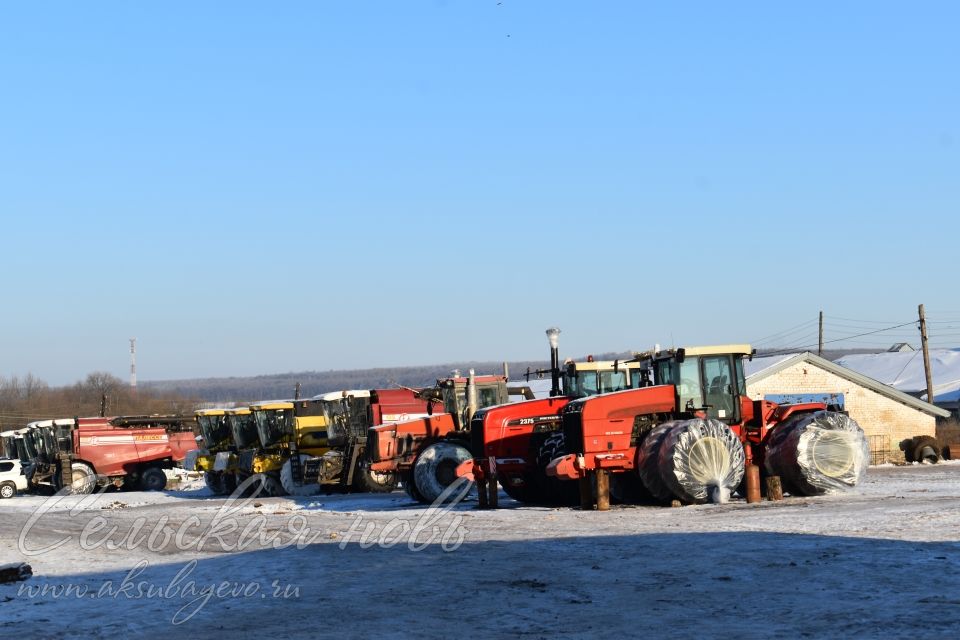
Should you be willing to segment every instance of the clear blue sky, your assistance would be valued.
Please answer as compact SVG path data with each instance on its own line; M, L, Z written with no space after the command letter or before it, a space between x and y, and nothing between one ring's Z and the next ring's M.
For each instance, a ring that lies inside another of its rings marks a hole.
M674 344L754 341L826 313L856 320L909 321L922 301L931 315L958 317L957 247L960 242L960 4L953 2L682 2L360 1L340 2L3 3L0 7L0 181L3 287L0 376L34 374L53 384L69 384L96 369L127 376L129 337L137 336L140 380L547 356L546 326L559 325L563 355Z

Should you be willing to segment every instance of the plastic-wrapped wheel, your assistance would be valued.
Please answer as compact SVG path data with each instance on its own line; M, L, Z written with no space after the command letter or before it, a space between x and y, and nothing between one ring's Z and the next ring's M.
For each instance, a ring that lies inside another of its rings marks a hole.
M784 490L794 495L818 495L845 491L856 485L865 473L870 460L868 440L856 422L844 414L826 411L819 411L793 417L775 428L766 446L764 465L768 474L780 476Z
M276 472L271 473L266 473L262 474L262 494L268 497L279 497L287 495L287 493L284 489L279 476Z
M442 498L444 502L461 499L473 488L474 482L457 478L456 469L461 463L472 459L472 455L465 447L453 442L437 442L424 449L416 459L413 470L413 479L417 492L421 495L423 503L432 503ZM456 488L447 490L455 484ZM469 486L462 485L467 482Z
M283 491L287 494L294 496L310 496L319 494L321 489L320 483L303 483L299 484L294 480L291 459L284 462L280 472L279 480ZM299 454L301 466L311 457L306 454ZM270 494L268 489L265 487L265 491L270 495L283 495L281 494ZM271 484L270 489L274 489Z
M78 462L71 463L72 477L72 481L70 487L70 492L74 494L91 494L95 490L97 483L97 477L92 467L86 463Z
M742 444L736 434L725 423L712 419L692 419L678 422L666 434L660 448L659 465L661 476L665 484L677 498L686 503L725 503L743 479L745 456Z
M925 463L935 464L941 460L940 453L940 445L936 438L929 436L919 436L913 439L913 461L921 463Z
M677 422L671 421L659 425L650 431L642 442L637 451L636 469L642 483L651 496L658 501L667 502L673 498L673 494L663 481L659 469L659 456L660 448L666 435Z

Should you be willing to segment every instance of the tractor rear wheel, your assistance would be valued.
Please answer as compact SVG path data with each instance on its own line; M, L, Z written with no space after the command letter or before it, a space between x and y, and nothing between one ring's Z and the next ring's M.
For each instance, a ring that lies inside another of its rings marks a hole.
M473 457L467 448L454 442L437 442L424 449L414 462L413 479L417 490L423 498L421 502L432 503L442 498L444 502L461 499L473 488L474 483L465 479L458 479L455 472L458 466ZM456 488L450 489L456 482Z
M84 495L93 493L97 484L97 477L92 467L85 463L79 462L75 462L71 464L72 477L73 479L70 486L70 492L74 494Z
M400 475L400 480L402 487L411 500L418 502L425 502L424 498L419 492L416 487L413 476L413 470L408 470L410 471L404 472Z
M935 464L941 460L939 452L941 448L936 438L929 436L919 436L914 439L912 450L913 450L913 461L920 463L925 463Z
M158 467L150 467L142 473L140 482L141 488L145 491L161 491L166 487L167 479L163 470Z

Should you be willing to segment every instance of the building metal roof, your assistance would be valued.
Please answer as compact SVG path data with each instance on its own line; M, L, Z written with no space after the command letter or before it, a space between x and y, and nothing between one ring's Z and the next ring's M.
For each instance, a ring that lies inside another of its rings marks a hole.
M778 360L769 366L749 374L746 381L748 385L760 381L797 364L804 363L810 364L910 407L938 417L949 417L950 412L898 390L874 379L851 370L809 352L803 352Z

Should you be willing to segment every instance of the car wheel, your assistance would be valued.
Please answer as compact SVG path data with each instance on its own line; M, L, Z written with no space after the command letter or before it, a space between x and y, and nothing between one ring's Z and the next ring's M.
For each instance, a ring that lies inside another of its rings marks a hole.
M0 485L0 498L4 499L8 499L14 497L17 492L16 488L14 484L8 482Z

